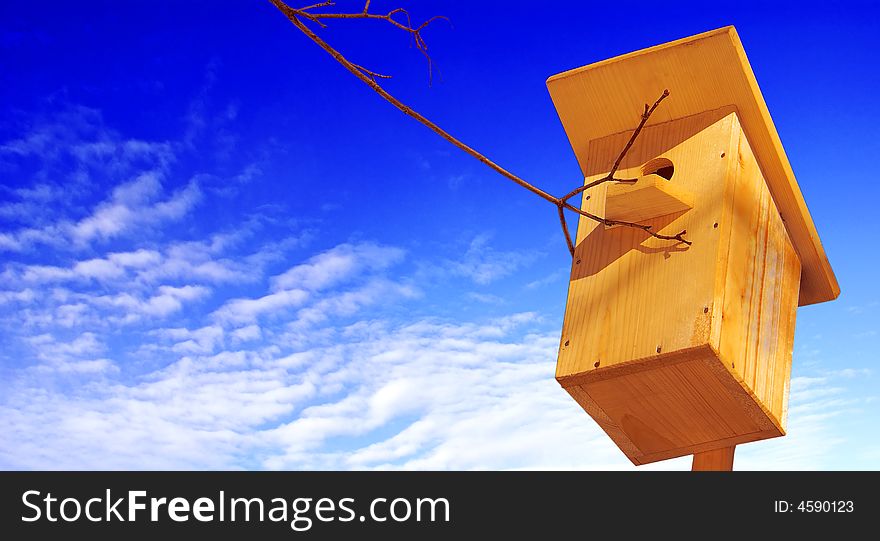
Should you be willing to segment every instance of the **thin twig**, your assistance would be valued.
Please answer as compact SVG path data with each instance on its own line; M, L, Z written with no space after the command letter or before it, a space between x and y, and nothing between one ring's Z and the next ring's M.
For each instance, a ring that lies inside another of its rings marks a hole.
M573 257L575 248L572 241L567 225L563 205L558 205L557 208L560 221L567 247Z
M428 52L428 46L421 34L422 30L435 20L449 20L443 16L435 16L430 18L417 27L412 26L411 18L408 11L402 8L393 9L386 14L369 13L370 0L366 2L363 11L356 13L312 13L306 11L322 7L335 6L334 2L329 1L297 9L287 7L297 15L301 16L319 25L323 28L327 26L320 20L325 19L365 19L384 20L396 27L409 33L416 47L428 62L429 80L433 78L433 61ZM401 16L405 19L405 23L395 20L394 16ZM273 4L278 7L277 3L273 0Z
M665 89L661 95L650 108L646 103L640 122L619 154L610 171L606 176L583 186L579 187L572 191L562 198L565 201L587 190L603 183L612 181L628 183L636 182L637 179L618 179L614 177L620 165L644 127L651 115L665 98L669 96L669 91Z
M375 82L375 78L387 79L391 79L393 76L382 74L372 71L357 64L352 63L356 68L365 74L369 77Z
M270 0L301 32L329 54L340 64L374 91L402 112L418 121L458 148L506 178L556 206L568 249L574 256L574 248L565 218L564 210L569 210L595 221L610 226L620 225L640 229L655 238L665 240L674 240L688 245L692 243L684 239L685 231L672 235L663 235L652 231L650 225L607 219L577 208L568 203L569 199L589 189L605 182L635 182L637 179L619 179L614 177L622 162L654 111L670 93L666 89L650 108L646 103L640 122L619 154L610 171L605 177L574 189L563 197L556 197L528 182L497 164L481 153L461 141L387 92L377 83L376 78L387 79L391 76L376 73L350 61L311 30L299 17L313 22L323 28L327 26L321 20L338 19L366 19L383 20L410 34L418 50L427 58L430 74L432 61L427 51L427 45L420 32L435 20L449 20L445 17L436 16L427 20L417 27L413 26L408 12L402 8L396 8L383 15L369 12L371 0L366 0L363 11L356 13L315 13L310 10L336 5L331 0L296 9L290 7L281 0ZM405 17L405 24L395 19L395 15Z
M319 8L326 7L330 7L335 5L333 1L327 1L319 3L304 7L298 9L301 11L306 11ZM366 4L369 5L369 2Z
M386 100L404 113L418 121L466 153L470 155L505 177L548 201L556 204L559 199L536 187L495 163L482 154L459 140L422 115L401 102L382 88L378 83L365 74L354 64L320 38L298 19L299 11L289 7L280 0L269 0L282 11L295 26L314 42L327 52L345 68Z
M603 224L609 227L616 226L625 226L643 230L653 237L663 240L676 240L690 246L693 243L683 238L687 230L683 230L677 234L672 236L655 233L651 230L653 226L649 224L642 224L631 222L603 218L578 208L568 203L563 203L562 207L583 216Z

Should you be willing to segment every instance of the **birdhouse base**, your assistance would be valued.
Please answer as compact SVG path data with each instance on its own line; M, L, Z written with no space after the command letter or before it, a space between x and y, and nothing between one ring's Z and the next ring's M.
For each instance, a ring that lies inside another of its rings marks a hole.
M563 387L598 423L634 464L638 465L784 435L784 430L770 413L764 410L750 389L735 377L722 363L717 352L708 345L617 365L585 374L558 379Z

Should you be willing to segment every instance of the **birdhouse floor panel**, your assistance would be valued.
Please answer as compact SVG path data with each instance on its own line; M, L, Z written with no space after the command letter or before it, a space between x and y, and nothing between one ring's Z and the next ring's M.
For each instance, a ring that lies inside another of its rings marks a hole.
M764 410L759 407L748 389L724 366L710 347L663 355L649 361L630 363L560 381L563 386L596 421L636 465L783 435L783 431Z

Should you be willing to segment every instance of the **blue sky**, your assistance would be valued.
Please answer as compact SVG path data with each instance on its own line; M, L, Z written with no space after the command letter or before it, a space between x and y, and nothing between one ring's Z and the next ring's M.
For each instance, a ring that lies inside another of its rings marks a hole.
M3 3L0 15L0 468L327 468L632 468L623 455L553 379L570 262L552 207L511 184L382 101L300 34L267 2L173 2ZM880 462L876 365L880 311L876 250L869 246L880 189L871 174L877 169L878 81L876 43L880 14L869 2L804 5L555 2L551 9L519 2L374 2L376 10L410 6L416 21L440 13L453 19L424 31L437 68L429 87L426 63L400 32L377 23L335 23L320 33L355 62L394 76L387 89L500 164L553 193L562 194L580 183L579 170L544 85L547 77L563 70L729 24L736 25L842 288L838 301L798 310L788 437L737 448L737 469L875 469ZM648 467L687 469L687 458Z

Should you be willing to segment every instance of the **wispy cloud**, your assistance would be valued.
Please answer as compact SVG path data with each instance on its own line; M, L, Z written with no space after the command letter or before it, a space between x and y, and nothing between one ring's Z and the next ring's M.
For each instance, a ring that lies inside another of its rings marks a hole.
M133 321L142 316L164 316L182 309L184 302L198 300L209 295L211 291L208 287L188 285L179 287L163 285L158 287L156 292L151 296L144 298L139 297L130 293L120 293L95 297L93 301L98 305L120 309L124 314L123 321Z
M497 280L510 275L518 269L534 260L535 255L511 251L507 252L496 250L491 243L491 234L480 234L473 238L460 258L447 260L444 266L447 272L452 275L466 278L480 285L487 285Z
M295 289L276 292L256 298L239 298L228 301L211 315L215 319L226 324L246 323L254 321L259 317L265 314L270 313L277 315L291 308L302 305L309 296L308 292L302 290Z
M113 359L96 333L83 333L65 341L45 333L31 338L42 372L102 378L101 384L73 393L48 389L25 374L12 382L0 403L0 429L9 436L0 444L0 466L20 468L211 468L448 469L525 468L625 469L632 466L580 407L563 392L553 378L559 331L547 327L539 313L526 312L475 322L382 316L377 304L405 306L413 300L401 275L385 276L394 264L358 262L342 256L356 253L370 261L387 261L371 248L346 243L309 258L277 276L298 277L288 284L310 289L278 289L278 279L267 279L265 295L228 300L199 326L162 327L148 332L133 355L145 359L165 359L157 368L125 381L113 375L123 359ZM840 443L832 430L834 419L859 403L846 398L846 383L857 373L839 369L834 372L793 378L790 433L783 443L767 442L738 450L737 468L817 468ZM144 299L129 301L120 294L108 297L130 313L162 315L168 309ZM206 293L186 286L157 288L157 293L179 301L199 299ZM312 274L322 263L347 259L344 265L325 263L337 272L327 279ZM116 260L149 264L151 257L133 251ZM650 466L654 468L688 468L687 458ZM292 339L290 330L305 324L307 339Z
M785 437L737 447L736 469L777 470L813 470L834 467L833 453L839 451L846 443L846 438L835 430L835 426L844 416L857 410L865 405L864 399L850 396L842 378L848 378L844 373L819 376L799 376L792 378L787 433Z
M535 289L554 284L560 283L565 275L567 274L567 270L560 269L551 273L544 277L527 283L525 286L528 289Z
M399 248L379 245L372 243L361 243L357 244L345 243L312 257L303 264L297 265L272 279L273 289L277 291L296 288L314 291L323 289L349 280L363 272L383 270L403 259L405 252Z
M109 200L99 205L92 214L71 226L71 237L74 242L82 244L96 238L104 240L112 238L138 227L154 225L158 223L180 219L184 215L201 199L201 192L197 184L193 181L164 200L158 199L163 190L158 173L148 172L131 181L117 187Z
M218 172L192 173L180 166L180 157L219 132L239 113L234 101L213 106L208 93L218 74L216 64L206 71L205 87L189 108L187 131L176 141L131 139L108 128L97 111L75 107L53 118L36 121L19 136L0 143L0 162L9 167L32 165L29 186L2 189L0 249L7 251L0 272L0 353L5 377L0 382L0 468L321 468L338 469L632 468L608 438L554 380L559 315L538 309L488 317L515 303L493 284L511 279L540 255L497 247L488 234L476 235L464 245L411 255L412 250L368 240L333 241L332 229L277 219L279 206L264 205L230 217L214 208L217 201L232 194L210 184L222 178L239 187L262 176L259 158ZM738 468L822 467L842 442L834 424L868 402L849 390L873 375L868 369L823 365L824 353L809 343L797 352L815 365L793 379L789 438L737 450ZM477 302L467 314L449 315L436 307L463 297ZM538 288L564 278L560 271L515 287ZM212 156L221 156L235 137L209 144ZM324 250L305 251L311 238L328 244ZM686 458L652 467L687 468Z
M69 340L58 340L53 335L47 334L32 336L28 340L36 353L36 358L42 362L33 368L40 372L57 372L62 374L77 373L93 374L116 371L117 367L110 359L96 357L105 352L106 347L92 332L85 332Z
M104 125L100 114L95 110L79 107L71 107L56 114L54 118L41 120L23 137L0 143L0 160L11 160L38 156L42 168L33 173L39 181L35 186L22 189L6 190L13 199L0 206L0 216L25 225L0 233L0 250L15 251L28 250L37 245L46 245L58 248L82 247L93 241L105 241L144 227L154 226L166 221L180 220L201 200L201 190L194 180L167 195L162 181L175 157L173 145L167 142L151 142L124 138ZM109 198L97 203L87 215L79 217L81 204L93 196L96 187L109 182L117 183ZM48 214L48 203L53 203L54 213Z

